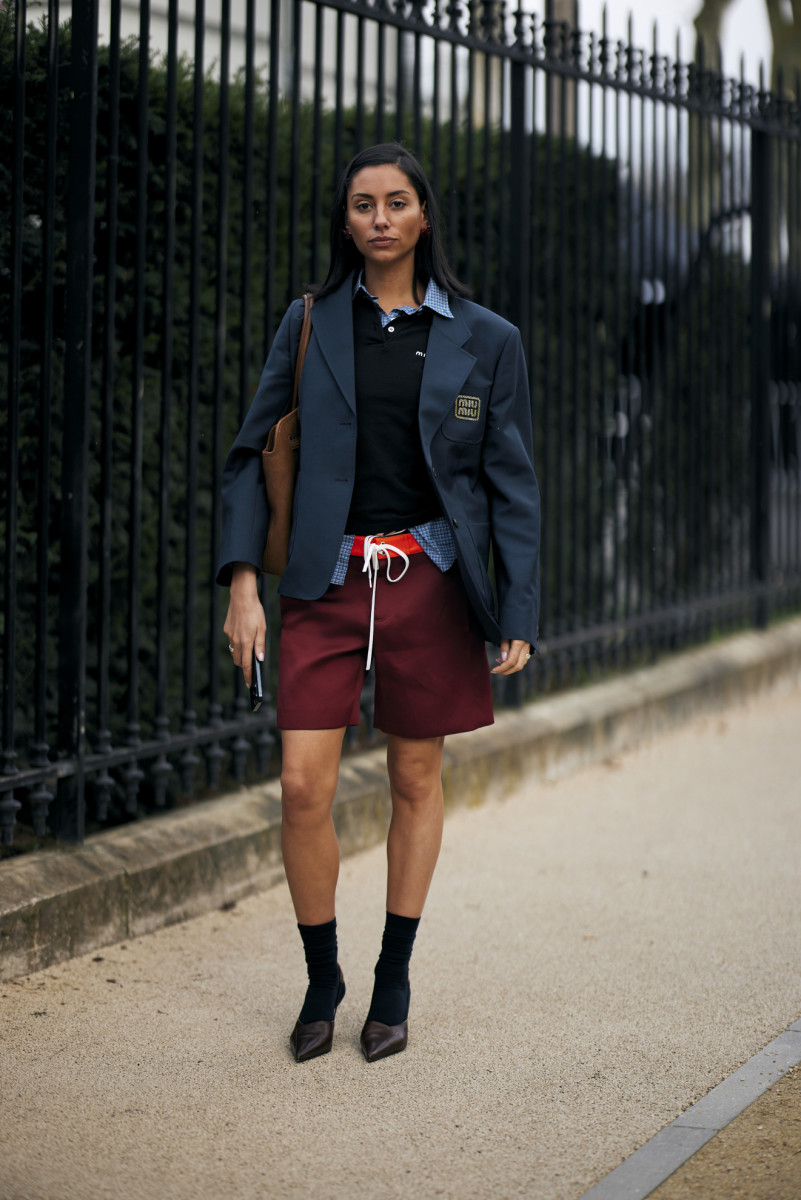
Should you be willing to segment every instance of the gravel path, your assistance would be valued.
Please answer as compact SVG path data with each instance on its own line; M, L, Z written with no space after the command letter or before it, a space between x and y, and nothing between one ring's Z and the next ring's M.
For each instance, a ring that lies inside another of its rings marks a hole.
M303 992L302 957L286 886L197 919L0 986L0 1197L4 1200L249 1200L253 1198L344 1200L410 1198L572 1200L801 1015L801 694L795 693L692 725L620 759L448 818L443 854L413 958L411 1040L405 1055L367 1065L357 1049L383 917L384 855L380 847L344 861L339 896L341 960L348 984L331 1056L298 1067L286 1044Z
M801 1194L801 1067L794 1067L779 1082L705 1146L661 1186L651 1193L649 1200L743 1200L797 1200Z

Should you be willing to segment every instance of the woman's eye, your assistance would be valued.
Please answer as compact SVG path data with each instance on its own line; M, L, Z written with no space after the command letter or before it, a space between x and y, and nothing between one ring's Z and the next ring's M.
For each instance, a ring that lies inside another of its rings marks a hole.
M396 208L400 208L405 207L405 202L402 200L396 200L392 202L392 207Z

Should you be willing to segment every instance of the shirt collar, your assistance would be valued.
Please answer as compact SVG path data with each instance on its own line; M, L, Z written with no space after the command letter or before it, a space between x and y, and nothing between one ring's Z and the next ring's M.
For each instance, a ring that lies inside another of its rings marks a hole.
M392 311L412 314L417 312L423 307L428 307L436 314L447 318L454 319L450 308L447 292L437 284L432 277L428 283L424 299L420 307L404 306ZM368 292L363 282L363 269L359 271L354 285L353 294L354 299L361 289L374 303L378 305L377 297Z

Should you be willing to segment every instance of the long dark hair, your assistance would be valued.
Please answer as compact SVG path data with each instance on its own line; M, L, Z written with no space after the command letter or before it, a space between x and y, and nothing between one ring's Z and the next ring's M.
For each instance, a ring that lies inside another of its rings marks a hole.
M363 267L365 260L352 241L344 237L343 228L346 217L348 193L354 176L363 168L386 165L396 166L403 171L416 191L421 205L425 205L426 217L431 230L419 238L415 250L414 291L421 301L427 282L432 279L451 296L470 297L470 289L457 278L447 260L443 245L439 211L432 188L417 158L398 142L375 145L365 149L354 156L341 176L332 204L330 239L330 262L328 274L323 284L309 288L318 300L335 291L353 272Z

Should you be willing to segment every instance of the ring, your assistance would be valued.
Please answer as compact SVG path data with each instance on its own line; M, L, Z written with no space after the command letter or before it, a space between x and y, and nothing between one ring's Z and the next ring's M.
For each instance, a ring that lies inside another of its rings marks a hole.
M232 644L230 642L228 646L229 651L233 654L234 652L234 648Z
M531 655L532 654L528 653L526 655L526 662L528 662L531 657Z

